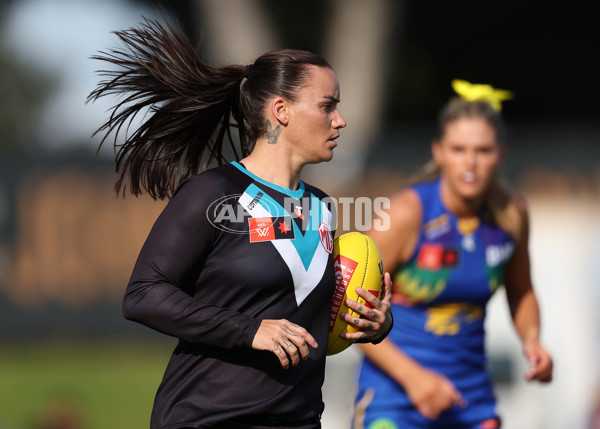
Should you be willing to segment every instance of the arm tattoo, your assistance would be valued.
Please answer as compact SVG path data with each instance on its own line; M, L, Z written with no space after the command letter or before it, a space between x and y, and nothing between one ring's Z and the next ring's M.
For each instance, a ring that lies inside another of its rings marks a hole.
M273 129L270 120L267 120L267 128L262 137L266 139L267 140L269 144L276 144L277 141L281 132L281 126L279 123L276 128Z
M283 337L282 336L282 341L286 347L291 347L292 345L287 338Z
M360 319L355 319L354 318L353 323L358 326L360 322Z

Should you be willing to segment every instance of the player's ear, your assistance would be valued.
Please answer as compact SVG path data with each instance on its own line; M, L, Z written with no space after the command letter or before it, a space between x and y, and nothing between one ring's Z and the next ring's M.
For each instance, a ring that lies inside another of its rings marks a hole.
M506 144L500 144L500 162L504 162L507 156L508 149Z
M432 144L431 145L431 151L433 160L435 161L437 165L441 165L442 159L441 143L437 140L433 140Z
M282 97L277 97L272 100L271 105L271 112L280 124L287 126L289 122L290 110L290 106L288 100Z

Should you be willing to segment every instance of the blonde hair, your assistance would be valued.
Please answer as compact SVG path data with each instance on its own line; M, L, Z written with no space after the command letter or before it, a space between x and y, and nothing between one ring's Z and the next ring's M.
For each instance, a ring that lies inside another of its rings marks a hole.
M521 235L522 221L520 213L517 207L514 194L506 180L497 176L491 185L484 203L486 220L494 223L511 235L517 241ZM468 101L458 97L454 97L444 106L438 117L436 140L441 139L448 123L463 118L471 118L476 117L484 119L496 130L498 144L504 144L506 132L502 116L488 102L479 100L475 101ZM432 181L440 177L440 166L431 158L420 170L410 182Z

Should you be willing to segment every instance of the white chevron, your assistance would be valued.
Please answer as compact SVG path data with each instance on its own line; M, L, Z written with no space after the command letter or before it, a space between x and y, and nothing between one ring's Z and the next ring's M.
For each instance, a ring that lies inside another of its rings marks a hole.
M322 278L328 262L329 254L320 242L307 269L305 269L302 261L296 249L290 239L280 239L270 241L277 250L288 267L293 278L296 301L299 307L303 301L318 284ZM251 209L249 204L254 198L245 192L238 201L253 218L270 217L274 215L268 212L261 204L253 204ZM331 229L331 222L332 214L324 203L320 201L321 205L322 221ZM311 209L311 217L313 212Z

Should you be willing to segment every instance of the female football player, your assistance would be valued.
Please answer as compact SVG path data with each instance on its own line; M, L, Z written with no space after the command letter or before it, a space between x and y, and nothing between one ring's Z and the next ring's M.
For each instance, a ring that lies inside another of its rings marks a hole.
M320 56L301 50L282 50L266 53L248 65L211 66L201 62L186 37L171 27L147 20L141 27L116 33L126 48L100 54L94 58L110 63L111 69L103 72L107 77L90 96L91 101L109 94L125 95L99 131L115 135L118 192L146 193L155 198L170 198L141 250L123 299L124 316L179 339L156 395L151 418L151 428L319 428L324 405L321 398L331 300L334 291L332 209L323 191L300 180L304 165L330 161L345 122L338 108L341 90L332 67ZM363 318L342 317L359 327L359 332L345 335L349 340L380 341L391 328L390 294L380 300L361 292L374 309L363 308ZM147 114L141 126L118 145L117 134L139 113ZM237 128L237 141L230 133Z
M380 345L360 344L364 356L359 375L359 388L354 419L355 428L381 429L408 428L434 428L491 429L500 427L491 379L486 367L484 344L484 323L486 303L501 284L505 286L513 322L522 342L523 352L529 364L526 379L547 382L552 379L552 358L540 342L540 327L538 303L531 282L528 243L529 226L526 204L522 196L499 180L498 169L504 155L504 126L499 112L500 100L506 93L487 86L470 87L468 82L458 81L453 86L464 95L451 99L440 113L437 136L432 145L433 160L425 167L423 180L396 195L387 214L392 221L388 231L372 230L369 234L380 248L385 268L393 274L392 309L396 323L389 336ZM485 93L493 97L481 99Z

